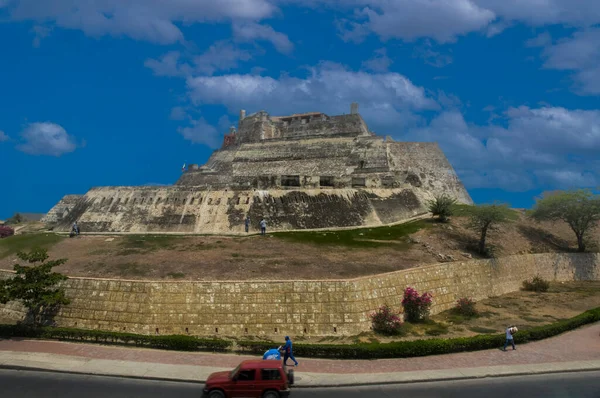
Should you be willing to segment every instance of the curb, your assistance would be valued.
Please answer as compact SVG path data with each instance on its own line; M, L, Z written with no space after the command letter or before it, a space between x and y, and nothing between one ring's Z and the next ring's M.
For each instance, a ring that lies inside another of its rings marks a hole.
M371 386L374 385L392 385L454 381L473 380L477 379L510 377L539 375L589 372L600 371L600 367L592 367L588 368L551 370L507 373L494 375L474 376L454 376L434 378L405 380L399 380L347 383L308 385L294 384L292 388L297 389L336 388ZM0 365L0 369L26 371L33 371L51 373L82 375L104 377L112 377L129 379L173 382L199 384L204 384L206 380L182 379L166 378L150 376L142 376L122 375L99 373L91 373L41 368L16 365Z

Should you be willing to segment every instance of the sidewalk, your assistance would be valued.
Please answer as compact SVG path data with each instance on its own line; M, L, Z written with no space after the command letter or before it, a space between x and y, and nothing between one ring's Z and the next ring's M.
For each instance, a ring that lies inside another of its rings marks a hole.
M517 344L517 351L492 350L424 357L375 360L335 360L298 358L300 366L295 369L296 381L295 387L325 387L398 383L441 380L452 380L487 377L592 370L600 370L600 322L547 340L521 345ZM240 361L257 357L231 354L192 353L48 341L30 340L0 340L0 368L33 369L89 374L195 382L203 382L211 372L233 369Z

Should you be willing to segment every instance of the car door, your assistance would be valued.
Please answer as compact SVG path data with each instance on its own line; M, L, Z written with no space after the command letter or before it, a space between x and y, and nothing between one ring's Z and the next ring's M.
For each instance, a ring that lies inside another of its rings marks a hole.
M260 385L263 390L270 389L278 391L280 390L283 384L283 378L279 368L273 367L275 368L264 368L260 370L261 376L261 380Z
M256 369L241 369L237 374L233 383L231 394L231 398L259 398L260 394L260 390L257 388L256 381Z

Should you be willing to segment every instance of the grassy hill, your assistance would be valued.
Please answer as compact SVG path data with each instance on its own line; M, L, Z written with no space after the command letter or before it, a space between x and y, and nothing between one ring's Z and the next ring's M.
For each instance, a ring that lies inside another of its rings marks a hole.
M64 257L70 260L56 270L74 276L114 277L134 279L228 280L245 279L268 279L272 280L348 278L409 268L433 263L481 257L472 249L478 235L467 228L468 218L465 211L459 211L449 224L440 224L429 218L392 226L349 230L276 233L265 236L224 237L214 236L133 235L119 236L84 236L70 238L45 232L31 232L0 240L0 268L11 269L16 259L15 252L39 245L48 248L52 258ZM576 245L575 237L566 224L536 223L528 219L522 210L514 210L513 220L490 231L488 239L495 256L530 253L574 251ZM597 251L600 242L597 229L588 247L590 251Z

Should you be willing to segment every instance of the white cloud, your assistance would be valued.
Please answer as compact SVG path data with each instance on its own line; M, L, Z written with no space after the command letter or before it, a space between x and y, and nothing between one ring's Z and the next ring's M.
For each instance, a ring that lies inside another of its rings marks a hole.
M178 51L171 51L164 54L158 59L147 59L144 64L148 68L152 69L156 76L189 76L193 74L200 74L211 75L218 71L226 71L238 67L240 61L249 61L252 57L250 52L236 47L231 43L227 41L218 41L209 47L203 54L191 57L190 62L183 61L184 56Z
M558 107L545 107L534 109L526 107L510 108L505 114L507 125L503 127L495 125L479 126L467 124L462 115L456 111L443 112L431 121L427 127L414 129L400 138L410 141L434 141L438 142L461 177L469 188L499 188L511 191L522 191L541 186L551 186L556 188L589 187L600 185L600 170L598 166L597 155L600 151L600 110L569 110Z
M187 127L181 127L177 130L185 139L195 143L204 144L213 149L218 148L221 144L222 133L221 133L214 127L207 123L204 118L201 117L197 120L191 120L191 126Z
M362 62L362 66L367 70L375 72L387 72L393 61L387 56L387 52L386 48L381 48L376 50L374 55L371 59Z
M4 131L0 130L0 142L8 141L10 139L8 135L5 134Z
M31 123L21 132L21 136L25 142L17 146L20 151L34 155L41 155L60 156L66 153L73 152L77 146L73 137L68 135L65 129L58 124L47 122L42 123Z
M549 69L566 70L570 70L574 72L573 79L575 83L574 90L579 93L585 95L589 95L600 94L600 28L593 28L587 30L576 32L569 38L563 39L554 44L547 43L542 55L545 59L544 67Z
M258 40L262 40L271 42L279 52L288 54L293 50L294 46L289 39L287 35L275 31L271 26L258 24L253 22L237 22L239 23L234 23L233 28L234 37L239 41L248 41L252 42Z
M430 40L426 39L422 45L415 46L413 52L413 57L418 57L423 59L426 64L439 68L446 66L452 63L453 59L451 55L442 53L438 51L433 50L433 46Z
M438 109L439 105L431 98L427 96L424 89L416 86L407 78L397 73L383 73L373 74L351 71L338 64L326 62L309 69L308 77L302 78L283 76L278 79L266 76L233 74L217 76L202 76L186 79L190 98L195 105L210 104L223 104L235 115L242 107L250 112L266 109L272 114L288 114L306 111L321 111L332 114L340 114L349 111L349 104L355 101L360 103L362 115L375 114L381 117L377 119L382 126L398 122L403 123L402 116L407 111L429 109Z
M43 39L49 35L52 30L52 28L46 26L38 25L37 25L32 28L32 32L33 32L35 36L32 42L33 47L38 48L40 47L42 39Z
M457 37L473 32L482 32L488 37L495 36L518 21L533 26L560 24L579 27L589 27L600 23L600 1L593 0L418 0L284 0L314 7L330 6L337 9L355 9L353 17L339 19L335 22L343 40L359 42L372 31L383 39L396 38L410 41L420 38L430 38L442 43L455 41Z
M236 20L258 20L271 16L277 9L272 1L266 0L172 0L167 2L160 0L98 0L92 1L70 0L15 0L8 2L11 19L18 20L49 21L63 28L82 30L87 35L96 37L105 35L120 36L124 35L135 39L164 44L170 44L183 40L183 35L177 24L179 23L218 22Z

